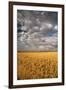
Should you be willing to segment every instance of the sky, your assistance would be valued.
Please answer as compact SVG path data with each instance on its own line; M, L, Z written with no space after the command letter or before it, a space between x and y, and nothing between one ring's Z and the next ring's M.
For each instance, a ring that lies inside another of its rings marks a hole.
M57 51L58 47L58 14L57 12L49 11L35 11L31 10L33 11L27 10L17 10L17 51Z

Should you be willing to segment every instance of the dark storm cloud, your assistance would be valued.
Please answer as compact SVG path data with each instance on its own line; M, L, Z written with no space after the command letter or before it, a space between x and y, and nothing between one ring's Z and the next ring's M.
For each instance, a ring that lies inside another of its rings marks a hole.
M52 12L44 11L46 12L42 11L34 11L22 10L18 10L17 13L17 50L20 51L22 50L27 51L52 51L57 50L57 46L58 38L57 36L58 32L57 12Z

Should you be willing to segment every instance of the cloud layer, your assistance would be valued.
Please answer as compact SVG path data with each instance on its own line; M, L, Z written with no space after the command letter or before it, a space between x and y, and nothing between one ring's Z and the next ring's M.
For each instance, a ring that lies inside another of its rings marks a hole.
M57 34L58 36L58 31L57 16L57 12L40 11L32 11L22 10L18 10L17 13L17 50L20 51L56 51L58 47L58 39Z

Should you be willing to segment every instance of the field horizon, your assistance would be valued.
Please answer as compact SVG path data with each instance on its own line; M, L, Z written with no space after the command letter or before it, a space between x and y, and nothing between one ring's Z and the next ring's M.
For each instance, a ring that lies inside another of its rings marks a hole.
M47 51L44 52L42 51L39 52L35 51L36 52L32 51L33 52L29 51L25 52L26 51L18 51L17 54L17 79L20 80L31 79L35 79L50 78L57 78L58 76L58 52L56 51L49 51L51 52Z

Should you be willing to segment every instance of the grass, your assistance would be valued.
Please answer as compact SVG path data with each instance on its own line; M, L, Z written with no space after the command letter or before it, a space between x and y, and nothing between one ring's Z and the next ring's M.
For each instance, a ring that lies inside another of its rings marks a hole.
M18 79L17 77L18 80L31 79L35 79L50 78L57 78L58 76L58 53L56 52L18 52L17 55L17 75Z

